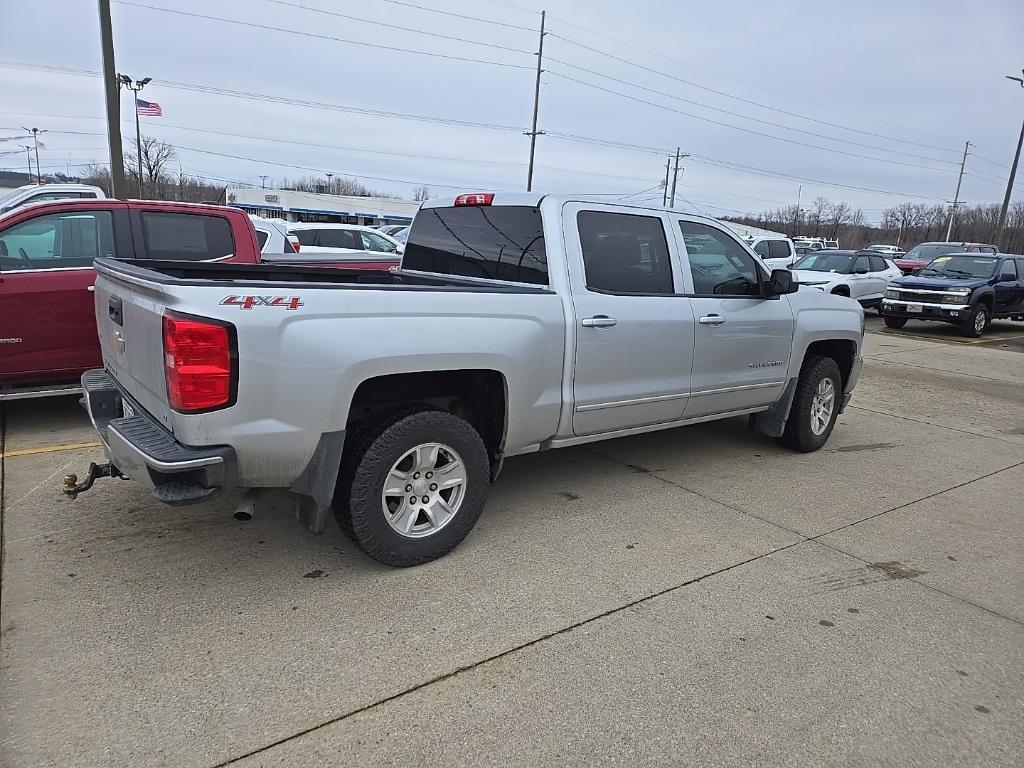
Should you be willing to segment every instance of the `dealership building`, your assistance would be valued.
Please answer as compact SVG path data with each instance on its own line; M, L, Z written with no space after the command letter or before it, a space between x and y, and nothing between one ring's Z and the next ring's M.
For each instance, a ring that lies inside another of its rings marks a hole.
M389 198L347 196L289 190L255 189L236 189L227 191L227 204L244 210L249 213L267 218L275 218L293 222L343 223L374 226L385 224L395 224L410 223L419 207L420 202Z

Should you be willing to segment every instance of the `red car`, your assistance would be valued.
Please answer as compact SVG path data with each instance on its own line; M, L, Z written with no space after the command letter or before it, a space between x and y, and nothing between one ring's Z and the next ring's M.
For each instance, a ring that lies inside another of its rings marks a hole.
M936 257L952 253L985 253L994 254L998 252L997 246L987 244L960 242L930 242L917 245L901 257L894 259L894 263L905 276L915 274L922 269Z
M217 261L258 264L262 261L254 229L247 214L236 208L173 202L96 199L55 201L17 208L0 217L0 400L77 392L83 371L102 366L93 303L94 259L98 257L146 260ZM295 253L283 258L290 266L345 267L367 269L394 269L394 259L375 260L371 254L343 263L326 259L303 260Z

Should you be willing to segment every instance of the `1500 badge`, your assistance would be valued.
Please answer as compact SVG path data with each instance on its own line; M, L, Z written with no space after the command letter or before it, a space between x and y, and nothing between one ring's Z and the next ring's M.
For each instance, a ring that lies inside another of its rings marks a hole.
M300 297L262 296L251 296L230 295L221 300L220 305L237 306L244 310L249 310L255 307L283 307L287 310L296 310L304 304Z

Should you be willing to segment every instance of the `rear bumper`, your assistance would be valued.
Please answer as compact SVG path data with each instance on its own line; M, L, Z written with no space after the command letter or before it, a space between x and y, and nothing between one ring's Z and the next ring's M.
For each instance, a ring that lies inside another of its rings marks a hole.
M237 465L234 451L230 446L190 447L179 442L126 394L103 369L86 371L82 378L85 408L102 442L108 458L117 469L151 490L156 498L168 504L187 504L202 501L220 492L233 490L237 483ZM124 415L126 407L133 415Z

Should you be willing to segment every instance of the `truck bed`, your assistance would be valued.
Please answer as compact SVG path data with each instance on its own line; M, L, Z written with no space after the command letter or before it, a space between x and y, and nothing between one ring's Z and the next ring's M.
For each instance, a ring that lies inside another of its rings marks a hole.
M515 293L541 294L553 292L546 287L516 284L495 280L470 279L410 272L281 265L167 261L154 260L136 263L100 258L94 263L100 272L105 270L162 284L200 285L209 286L216 285L236 287L274 283L277 288L295 287L315 283L317 288L394 288L400 290L448 290L462 292Z

